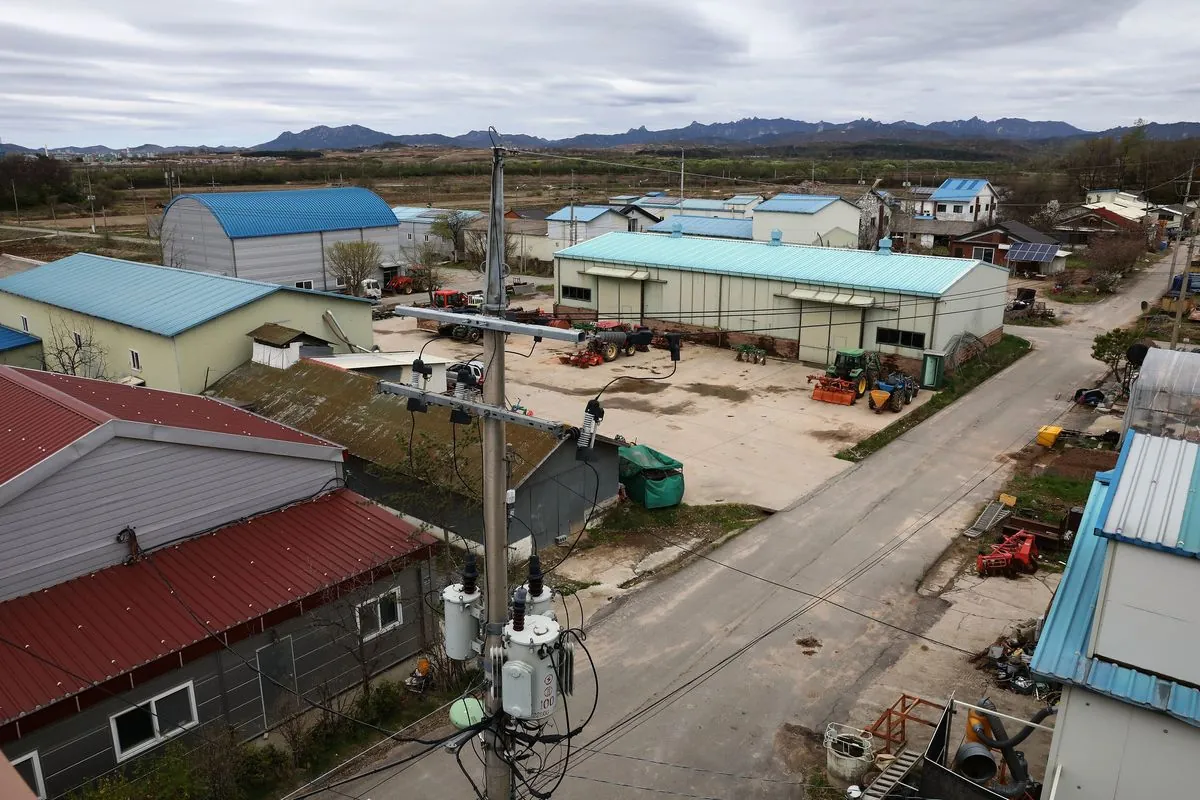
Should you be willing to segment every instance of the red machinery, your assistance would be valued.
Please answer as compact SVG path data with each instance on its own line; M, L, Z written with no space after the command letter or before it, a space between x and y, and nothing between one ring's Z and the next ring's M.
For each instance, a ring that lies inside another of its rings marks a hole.
M980 576L997 575L1013 576L1020 571L1030 575L1036 572L1038 564L1038 552L1035 534L1022 530L1004 538L1000 543L993 545L991 553L980 553L977 557L977 572Z
M816 382L812 394L812 399L821 401L844 405L852 405L857 398L857 394L854 382L822 374L812 374L806 377L809 383Z
M581 349L570 355L559 355L559 359L562 364L585 368L598 365L603 364L605 360L602 354L596 350L588 349Z

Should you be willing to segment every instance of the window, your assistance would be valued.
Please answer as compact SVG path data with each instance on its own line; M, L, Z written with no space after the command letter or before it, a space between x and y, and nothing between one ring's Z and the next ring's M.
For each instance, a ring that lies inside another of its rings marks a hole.
M145 751L195 725L198 723L193 684L190 680L188 683L152 698L135 708L109 717L118 762Z
M904 331L896 329L884 328L876 328L876 344L883 345L892 345L923 350L925 346L925 334L921 332Z
M567 299L590 302L592 298L592 293L590 288L586 288L563 285L561 287L561 295L563 299Z
M936 209L939 212L945 212L947 207L946 208L946 204L942 204L941 203L937 204Z
M23 315L20 316L21 324L21 329L25 332L29 333L29 322L27 317Z
M76 348L83 348L83 340L81 334L78 332L73 332L72 334L73 338Z
M414 239L413 238L413 234L408 232L407 237L410 240Z
M395 588L356 606L355 612L358 628L364 642L398 627L402 624L402 610L400 600L400 588Z
M972 252L972 258L989 263L994 263L994 249L985 247L973 247Z
M340 288L345 288L346 284L344 276L337 276L335 279L336 286Z
M140 355L138 351L130 349L130 356L131 368L135 371L141 371Z
M34 750L26 755L11 761L12 765L38 799L42 800L47 797L38 753Z
M430 235L426 234L424 236L424 241L427 242L429 241L429 236Z
M962 213L963 211L963 205L959 204L960 205L954 205L953 208L953 213Z
M313 282L310 280L303 281L299 281L295 282L295 287L303 289L313 289Z

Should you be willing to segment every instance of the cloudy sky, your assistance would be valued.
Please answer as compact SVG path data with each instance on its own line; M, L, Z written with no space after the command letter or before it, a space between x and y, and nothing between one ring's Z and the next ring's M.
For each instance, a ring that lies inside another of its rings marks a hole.
M754 116L843 121L865 116L887 121L1013 116L1064 120L1091 130L1129 123L1138 117L1164 122L1200 118L1199 1L1183 0L610 0L604 2L431 0L199 0L0 0L0 139L28 146L175 144L250 145L271 139L283 130L355 123L391 133L460 133L493 125L502 131L557 137L584 132L617 132L641 125L660 128Z

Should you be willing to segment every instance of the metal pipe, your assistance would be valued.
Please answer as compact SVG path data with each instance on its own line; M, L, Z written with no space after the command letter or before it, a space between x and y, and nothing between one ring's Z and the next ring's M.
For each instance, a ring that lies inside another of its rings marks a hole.
M1022 725L1028 725L1035 728L1053 733L1054 728L1036 723L1016 717L1004 714L989 708L972 704L957 700L951 700L951 706L960 706L971 709L996 717L1018 723Z

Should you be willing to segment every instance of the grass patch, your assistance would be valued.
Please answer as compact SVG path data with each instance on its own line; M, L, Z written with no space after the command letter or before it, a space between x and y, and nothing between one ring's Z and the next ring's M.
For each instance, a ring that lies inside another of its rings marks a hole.
M1031 345L1027 340L1006 333L999 342L980 357L961 367L953 377L947 380L946 385L929 400L895 422L856 444L837 453L835 457L854 462L861 461L969 392L977 386L1017 361L1029 351Z
M1092 479L1077 479L1051 475L1036 475L1023 474L1013 477L1005 491L1017 497L1017 507L1022 514L1044 522L1057 523L1072 507L1085 505L1089 496L1092 484Z
M1021 318L1006 319L1004 323L1006 327L1014 326L1031 327L1055 327L1064 324L1062 320L1056 317L1025 317Z
M655 534L672 540L677 536L713 538L753 525L765 518L767 514L757 507L743 504L721 504L698 506L683 504L671 508L647 509L634 503L625 503L608 512L597 526L588 530L584 545L590 547L608 543L616 543L634 535Z
M538 293L547 294L553 294L555 289L555 284L537 284L535 288Z
M1048 295L1048 299L1067 304L1092 304L1100 301L1112 295L1101 294L1093 291L1064 291L1054 294Z
M556 575L553 581L554 589L564 597L573 595L584 589L594 586L599 585L599 581L576 581Z

